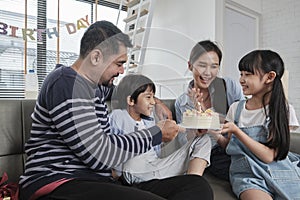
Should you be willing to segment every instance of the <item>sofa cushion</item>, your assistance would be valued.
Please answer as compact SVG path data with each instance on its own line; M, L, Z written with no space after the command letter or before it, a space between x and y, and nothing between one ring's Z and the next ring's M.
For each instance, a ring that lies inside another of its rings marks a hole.
M22 129L21 106L21 101L17 100L2 100L0 106L0 114L1 112L0 122L1 126L0 127L1 138L0 143L0 156L10 155L22 153L23 148L22 137Z
M21 111L21 101L13 99L7 99L1 100L0 107L0 111L1 115L0 120L0 176L2 176L3 172L7 172L10 181L17 181L19 177L23 172L23 167L24 169L23 162L23 131Z
M13 154L15 155L0 156L0 177L2 176L4 172L6 172L8 176L9 180L9 182L18 182L20 176L23 172L24 171L24 167L23 162L24 164L24 159L22 154Z
M216 177L209 173L210 172L205 171L204 176L211 186L214 192L214 199L225 200L233 200L237 199L233 192L232 191L230 183L228 181L222 180Z

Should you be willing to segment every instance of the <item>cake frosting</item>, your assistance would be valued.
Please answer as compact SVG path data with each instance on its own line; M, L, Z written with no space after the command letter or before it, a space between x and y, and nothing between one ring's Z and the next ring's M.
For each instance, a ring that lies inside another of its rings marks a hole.
M182 126L186 127L186 128L205 129L219 129L220 127L219 114L215 112L214 112L210 109L209 109L204 112L198 111L194 109L192 110L187 110L183 113L182 122Z

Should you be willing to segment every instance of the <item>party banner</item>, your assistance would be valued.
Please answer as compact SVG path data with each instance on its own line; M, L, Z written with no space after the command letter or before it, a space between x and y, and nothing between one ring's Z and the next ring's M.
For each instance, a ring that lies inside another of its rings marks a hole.
M22 28L11 25L8 24L4 22L0 22L0 35L4 35L18 38L17 33L17 31L21 31L21 33L23 40L30 40L40 42L42 42L44 38L42 37L47 37L51 40L54 36L59 38L59 34L57 30L57 27L53 27L45 29L42 29ZM67 23L64 25L65 29L69 34L73 34L77 32L77 30L83 29L87 28L90 24L88 20L88 15L86 15L85 18L81 18L76 21L76 23ZM47 34L42 34L42 33L46 33ZM45 35L47 36L42 36Z

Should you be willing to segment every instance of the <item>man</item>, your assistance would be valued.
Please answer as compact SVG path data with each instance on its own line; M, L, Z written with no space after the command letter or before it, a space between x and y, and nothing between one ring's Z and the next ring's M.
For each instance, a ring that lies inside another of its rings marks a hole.
M105 100L109 95L114 78L124 72L123 64L127 61L127 47L132 47L128 36L124 34L114 25L106 21L100 21L91 25L86 31L81 40L79 60L71 67L60 66L48 75L43 84L32 117L32 127L31 136L26 144L25 149L28 156L25 171L20 180L20 199L121 199L182 199L189 195L196 197L206 195L208 200L213 198L211 188L203 178L196 176L184 176L161 180L154 180L130 187L125 186L111 178L111 168L135 156L145 152L163 141L170 141L177 135L179 127L171 120L160 121L153 127L122 136L109 134L110 130L107 116L108 112Z

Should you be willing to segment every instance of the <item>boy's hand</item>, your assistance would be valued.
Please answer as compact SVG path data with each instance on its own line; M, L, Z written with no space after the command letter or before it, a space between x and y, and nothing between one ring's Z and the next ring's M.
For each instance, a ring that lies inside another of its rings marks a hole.
M215 130L211 129L207 132L211 135L212 135L215 140L218 141L218 140L222 135L221 134L221 130Z

